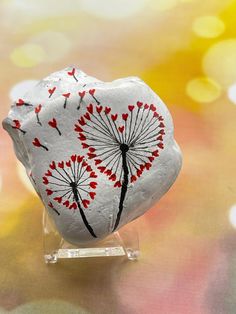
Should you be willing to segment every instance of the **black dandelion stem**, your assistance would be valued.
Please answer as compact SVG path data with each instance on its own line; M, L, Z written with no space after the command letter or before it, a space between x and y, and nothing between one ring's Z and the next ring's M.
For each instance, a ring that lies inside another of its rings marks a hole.
M25 131L20 128L17 129L24 134L26 134L26 131Z
M121 188L118 210L114 224L113 231L117 229L121 219L129 183L135 182L142 174L144 170L149 170L155 158L159 156L158 151L159 148L163 149L163 143L157 141L163 141L162 135L164 135L164 125L161 121L155 105L151 104L150 105L137 102L137 106L132 105L128 105L129 113L122 113L121 118L117 114L111 114L111 107L95 106L91 103L87 108L87 113L81 118L78 121L80 125L75 125L75 131L80 133L78 138L83 142L84 140L83 148L88 148L89 152L87 154L89 159L94 159L98 170L108 176L110 181L116 181L113 186ZM97 103L97 99L94 97L95 89L90 89L89 93Z
M129 146L125 144L121 144L120 147L120 149L122 153L122 165L124 174L123 175L123 181L121 189L120 199L119 206L119 211L118 211L113 231L115 231L115 230L119 224L121 216L123 209L123 205L127 191L129 180L128 182L128 178L129 172L127 162L127 153L129 149Z
M37 122L41 127L42 125L42 123L40 122L38 113L36 113Z
M59 211L53 207L51 207L54 212L58 215L60 215Z
M78 207L83 221L87 229L94 238L98 238L97 237L92 228L88 222L84 212L80 204L78 195L77 186L75 182L72 182L71 185L75 201L76 202Z
M54 128L57 130L59 135L61 136L62 135L61 132L58 127Z
M92 98L96 101L97 105L100 105L100 103L94 95L92 95Z
M46 150L47 152L49 149L47 147L41 144L40 146Z
M78 80L74 74L73 73L73 78L74 78L77 83L78 81Z

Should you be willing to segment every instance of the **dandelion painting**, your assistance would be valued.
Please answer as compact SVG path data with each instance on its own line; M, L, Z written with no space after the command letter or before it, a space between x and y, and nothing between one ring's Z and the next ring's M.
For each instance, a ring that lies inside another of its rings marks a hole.
M88 150L88 159L94 159L95 164L100 172L108 176L109 180L114 182L114 187L121 189L120 194L119 207L113 230L113 231L118 227L123 209L126 196L129 184L134 184L142 174L144 170L149 171L155 158L159 156L159 151L164 148L163 139L165 132L165 127L162 116L158 113L155 104L145 104L139 101L134 105L128 105L127 111L120 115L112 112L110 107L98 105L88 104L86 113L78 119L78 123L75 126L75 131L78 132L78 138L81 142L83 148Z
M45 173L43 177L43 182L46 187L46 191L47 195L51 197L51 200L63 205L70 210L79 210L82 219L84 224L91 235L96 238L97 237L93 229L89 223L86 217L84 209L87 209L90 203L94 200L96 193L97 182L95 180L97 176L89 164L85 161L84 156L72 155L69 160L57 162L53 161L51 163L48 170Z

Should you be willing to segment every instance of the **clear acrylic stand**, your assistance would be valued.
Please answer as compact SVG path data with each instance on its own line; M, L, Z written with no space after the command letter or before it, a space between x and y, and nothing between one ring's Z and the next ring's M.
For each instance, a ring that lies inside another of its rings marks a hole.
M96 242L88 247L86 246L76 246L71 244L64 240L61 236L57 231L46 210L44 208L43 215L43 239L44 259L46 264L50 264L57 263L59 259L67 259L91 257L98 257L125 256L129 260L137 260L140 254L139 247L139 241L138 234L135 228L132 223L131 223L126 226L121 228L119 231L115 232L106 238L100 241Z

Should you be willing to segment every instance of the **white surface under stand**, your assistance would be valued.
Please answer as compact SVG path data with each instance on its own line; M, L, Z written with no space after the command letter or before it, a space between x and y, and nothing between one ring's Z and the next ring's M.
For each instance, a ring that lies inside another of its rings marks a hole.
M43 215L43 241L44 259L46 264L52 264L56 263L61 259L87 258L94 257L119 257L123 256L132 261L137 260L140 254L139 245L139 240L138 233L132 223L120 229L119 231L115 232L106 238L93 244L89 246L76 246L69 243L63 239L54 226L46 210L44 208Z

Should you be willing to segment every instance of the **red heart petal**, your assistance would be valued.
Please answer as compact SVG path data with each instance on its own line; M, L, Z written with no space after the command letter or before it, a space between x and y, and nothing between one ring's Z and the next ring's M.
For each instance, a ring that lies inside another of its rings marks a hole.
M91 115L92 113L93 115L93 106L91 103L88 107L87 105L87 109Z
M89 184L91 188L96 189L97 183L95 182L90 182L90 184Z
M158 134L165 135L165 133L164 129L161 129L158 133Z
M98 168L102 174L105 170L107 168L103 166L102 166L99 166Z
M112 113L111 117L113 121L116 121L117 120L118 114L113 115Z
M90 116L88 112L87 111L85 115L84 113L84 117L88 120L91 120Z
M83 98L85 95L85 91L81 92L78 93L81 98Z
M145 163L145 166L148 171L151 167L152 166L151 163Z
M164 123L162 122L161 121L158 127L163 128L165 127Z
M58 167L62 169L64 169L64 162L62 161L63 162L58 162Z
M127 112L126 114L122 114L122 117L124 121L126 121L128 117L128 116Z
M77 205L74 201L69 207L69 209L77 209Z
M46 186L49 182L48 179L46 178L48 177L43 177L43 182Z
M108 169L105 171L105 175L106 173L109 177L112 173L112 170Z
M99 114L100 114L103 108L102 106L96 106L96 109Z
M85 141L86 139L85 135L83 133L79 133L79 137L78 137L81 141Z
M97 165L101 163L103 161L99 159L96 159L95 161L95 165Z
M120 181L116 181L114 185L114 187L121 187L121 182Z
M62 201L62 197L54 197L54 200L58 202L59 203L63 202Z
M136 181L137 179L138 178L134 175L132 175L131 178L131 183Z
M62 94L64 97L69 98L70 97L70 93L66 93Z
M152 104L150 106L150 110L155 111L156 111L156 107Z
M88 157L88 159L92 159L96 157L98 155L91 153L87 153Z
M85 143L82 143L82 147L85 149L89 147L89 145Z
M85 119L82 117L78 120L78 121L81 126L84 126L86 123Z
M72 162L75 162L77 157L76 155L71 155L71 158Z
M93 178L97 178L97 176L94 171L90 173L90 177Z
M153 156L158 157L159 155L159 154L158 150L154 151L152 153Z
M51 88L53 89L48 89L49 94L51 95L55 92L56 88L56 87Z
M73 76L75 73L75 68L71 69L73 70L66 72L69 74L67 75Z
M156 140L163 141L163 139L162 135L159 135L156 139Z
M51 128L56 128L57 126L57 122L55 118L52 119L52 120L48 122L49 126L53 127Z
M17 106L21 106L24 105L25 101L22 99L18 99L17 103L16 104Z
M56 168L56 164L55 161L51 161L53 162L48 166L53 170L57 169Z
M49 170L44 174L47 176L51 176L52 174L53 173Z
M39 113L41 111L42 105L40 104L36 107L35 108L35 113Z
M116 180L116 176L117 175L113 174L109 177L109 180L114 181Z
M123 133L124 129L124 126L122 126L118 128L121 133Z
M160 148L163 149L164 148L164 144L161 142L160 142L156 145Z
M83 130L79 125L75 124L75 129L73 129L77 132L83 132Z
M86 169L87 172L91 172L92 170L91 166L89 164L86 168Z
M86 199L85 199L83 200L82 201L82 202L85 208L88 208L88 206L90 203L90 201Z
M85 156L78 156L77 158L77 162L80 163L81 163L84 157Z
M90 89L89 92L89 94L93 96L95 92L95 89Z
M70 160L66 162L66 166L69 167L71 167L71 161Z
M111 109L110 107L105 107L105 111L104 109L106 115L110 113Z
M92 200L93 198L94 200L96 193L95 192L89 192L89 194Z
M38 138L34 138L34 141L32 142L34 146L39 147L41 147L41 144Z
M63 206L64 204L67 208L70 204L68 200L67 199L64 203L63 201Z

